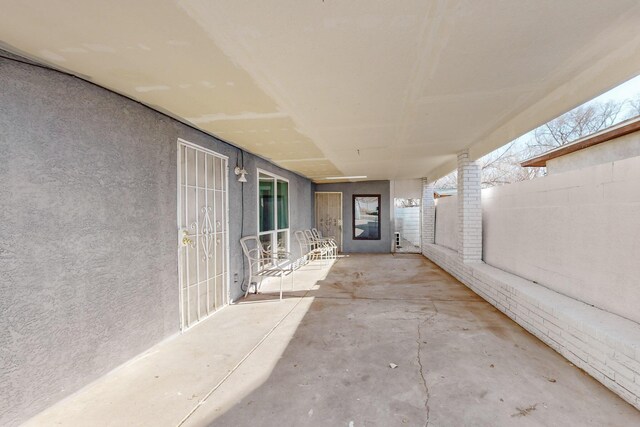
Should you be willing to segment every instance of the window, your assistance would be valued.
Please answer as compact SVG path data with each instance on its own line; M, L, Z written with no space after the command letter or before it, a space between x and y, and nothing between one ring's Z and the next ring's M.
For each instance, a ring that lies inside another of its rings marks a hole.
M264 171L259 170L258 177L258 214L259 236L264 248L273 252L289 250L289 182L285 179Z
M380 204L381 195L353 195L353 240L380 240Z

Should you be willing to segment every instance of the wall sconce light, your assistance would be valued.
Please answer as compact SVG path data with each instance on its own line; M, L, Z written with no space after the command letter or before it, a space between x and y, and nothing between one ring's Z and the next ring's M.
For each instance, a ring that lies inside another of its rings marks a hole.
M242 167L236 166L234 170L235 175L238 176L239 174L238 181L239 182L243 183L247 182L246 176L248 173L244 167Z

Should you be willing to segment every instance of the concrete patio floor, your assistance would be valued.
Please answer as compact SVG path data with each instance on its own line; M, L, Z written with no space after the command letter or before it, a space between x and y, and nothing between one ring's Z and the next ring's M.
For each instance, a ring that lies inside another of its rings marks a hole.
M499 426L503 425L530 426L640 426L640 413L590 377L582 372L421 255L390 255L352 255L338 260L323 281L328 269L317 262L296 274L296 291L287 293L285 302L272 301L273 295L258 294L227 308L186 333L166 341L29 421L28 425L104 426L111 425L146 426L301 426Z

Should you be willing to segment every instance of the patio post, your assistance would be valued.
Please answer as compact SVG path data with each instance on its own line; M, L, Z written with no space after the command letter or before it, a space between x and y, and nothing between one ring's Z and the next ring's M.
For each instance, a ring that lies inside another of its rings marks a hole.
M429 182L428 178L423 178L422 181L422 245L423 249L426 245L435 243L435 213L434 186L434 182Z
M458 252L460 259L464 262L480 262L482 259L482 219L481 196L481 170L478 164L470 159L468 149L458 153L457 160L458 170L457 181L458 213Z

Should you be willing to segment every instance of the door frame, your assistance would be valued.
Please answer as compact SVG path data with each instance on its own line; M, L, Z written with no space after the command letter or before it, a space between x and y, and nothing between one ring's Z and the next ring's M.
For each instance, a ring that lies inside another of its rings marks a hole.
M343 250L344 221L343 204L343 192L335 191L314 191L314 226L318 229L318 199L317 194L340 194L340 210L339 208L340 215L340 230L339 236L333 236L339 238L338 246L338 250L341 251Z
M209 149L182 139L178 138L176 144L176 192L177 196L176 211L177 261L179 313L180 318L179 320L180 332L183 333L202 323L232 303L230 290L231 280L229 259L230 251L229 206L229 157ZM181 159L181 146L183 146L201 151L224 160L225 166L224 177L225 175L225 219L226 241L224 246L225 256L224 266L226 271L226 290L222 290L226 297L226 303L212 313L204 317L199 321L191 325L184 326L184 306L182 286L182 248L181 244L182 238L180 225L181 223L181 205L182 201L181 192L181 178L182 174Z

